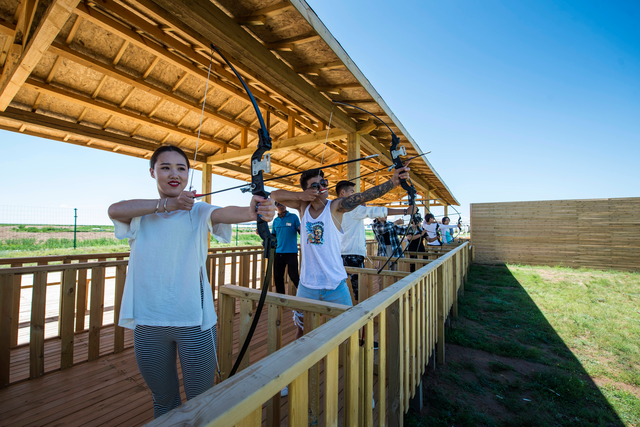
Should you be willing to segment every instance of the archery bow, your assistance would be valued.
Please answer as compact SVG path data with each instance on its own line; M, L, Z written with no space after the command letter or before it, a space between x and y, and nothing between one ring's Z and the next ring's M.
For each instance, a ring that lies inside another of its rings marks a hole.
M343 102L334 100L333 103L345 105L362 111L374 117L384 124L388 128L392 135L392 140L390 148L391 159L393 163L393 168L398 169L404 167L401 157L402 155L406 155L406 150L404 146L398 148L400 139L387 124L374 114L362 108ZM417 192L410 180L400 179L401 187L407 192L408 202L410 206L414 206ZM378 275L383 270L398 250L398 247L389 257L378 271ZM401 249L394 263L401 257L404 251ZM408 232L409 226L407 226L402 240L404 240Z
M270 173L270 156L268 152L272 146L272 141L260 110L252 93L242 77L234 67L213 43L211 46L232 70L239 80L247 93L256 112L260 126L257 133L259 139L257 147L251 158L251 182L250 189L252 194L267 198L271 194L265 191L263 173ZM277 242L276 237L272 234L266 221L258 214L257 219L257 231L263 242L263 259L267 259L267 267L265 276L261 283L262 288L260 297L251 326L233 367L230 372L229 378L236 373L247 350L251 339L254 333L265 302L267 292L270 285L271 274Z

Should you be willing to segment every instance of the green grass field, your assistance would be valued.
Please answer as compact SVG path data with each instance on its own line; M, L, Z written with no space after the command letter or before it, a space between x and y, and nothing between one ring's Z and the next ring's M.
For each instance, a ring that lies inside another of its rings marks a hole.
M405 420L408 426L621 426L640 426L640 274L634 273L523 266L485 266L473 265L459 307L459 317L446 332L448 363L428 372L424 386L426 407L422 414L410 413Z

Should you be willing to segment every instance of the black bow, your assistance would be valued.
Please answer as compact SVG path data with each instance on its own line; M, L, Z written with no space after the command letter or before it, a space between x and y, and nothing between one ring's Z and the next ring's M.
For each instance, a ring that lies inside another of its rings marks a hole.
M263 172L270 172L270 154L266 153L272 148L272 141L257 103L245 81L233 66L214 44L210 45L226 63L238 78L248 95L256 112L260 125L258 132L259 141L256 149L251 158L251 194L266 198L271 194L265 190ZM229 378L235 374L247 350L258 323L261 312L264 306L268 289L270 285L271 274L276 246L277 246L276 237L269 229L268 223L258 214L257 221L257 231L263 242L263 259L267 259L266 275L261 282L261 294L250 329L230 373Z
M374 114L360 107L339 101L333 101L333 103L344 105L360 110L374 117L384 124L388 128L392 135L392 140L390 148L391 159L393 163L393 168L398 169L405 167L400 156L407 154L404 146L399 147L400 139L387 124ZM410 180L400 179L401 187L407 192L408 202L409 206L414 206L417 192ZM397 249L389 257L378 271L378 275L382 271L397 252ZM394 263L401 257L404 251L399 247L400 250ZM406 227L402 241L406 238L408 232L409 226Z

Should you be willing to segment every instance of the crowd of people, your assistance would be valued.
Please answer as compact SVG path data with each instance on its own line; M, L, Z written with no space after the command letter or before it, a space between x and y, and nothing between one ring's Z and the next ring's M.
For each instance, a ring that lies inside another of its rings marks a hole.
M108 212L114 224L116 238L128 238L131 249L119 320L119 325L133 330L136 361L143 377L152 393L156 418L181 404L176 354L180 359L186 397L191 399L213 386L217 365L217 319L206 269L209 232L219 241L229 243L231 236L231 224L255 221L259 218L272 223L272 231L277 240L273 270L276 292L285 294L284 278L286 270L296 289L296 296L352 306L359 296L357 274L351 276L349 289L345 267L363 267L366 255L365 219L370 218L378 245L378 256L402 258L406 249L411 253L424 252L425 245L439 245L449 243L453 237L447 232L457 226L448 224L448 217L439 224L430 213L422 223L415 206L404 208L366 207L366 203L381 197L409 177L409 167L397 168L390 180L356 194L354 182L340 181L335 187L336 199L329 199L329 184L321 168L302 172L300 179L301 191L275 190L268 199L254 195L249 205L220 207L201 202L195 203L196 192L186 190L189 176L189 159L179 147L167 145L159 148L151 156L149 174L156 182L159 198L126 200L111 205ZM304 315L294 311L293 320L297 328L296 338L303 335ZM392 223L386 219L390 215L411 215L411 222L405 226L402 219ZM300 270L298 263L298 235L300 239ZM393 271L397 266L391 262L387 267ZM297 210L298 216L286 209Z

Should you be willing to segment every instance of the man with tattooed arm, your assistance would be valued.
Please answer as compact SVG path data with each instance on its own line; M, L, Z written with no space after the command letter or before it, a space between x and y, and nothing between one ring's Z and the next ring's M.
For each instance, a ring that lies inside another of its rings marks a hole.
M343 214L352 211L362 204L379 198L400 184L400 179L409 179L409 167L405 167L395 170L391 179L384 183L368 189L361 193L356 193L328 201L328 183L322 170L314 169L304 172L300 179L301 192L278 190L271 193L271 199L288 207L299 210L301 221L301 272L297 296L352 306L351 296L346 283L347 276L341 256L341 240L343 236L342 224ZM303 313L294 312L294 322L298 328L296 338L303 336Z

